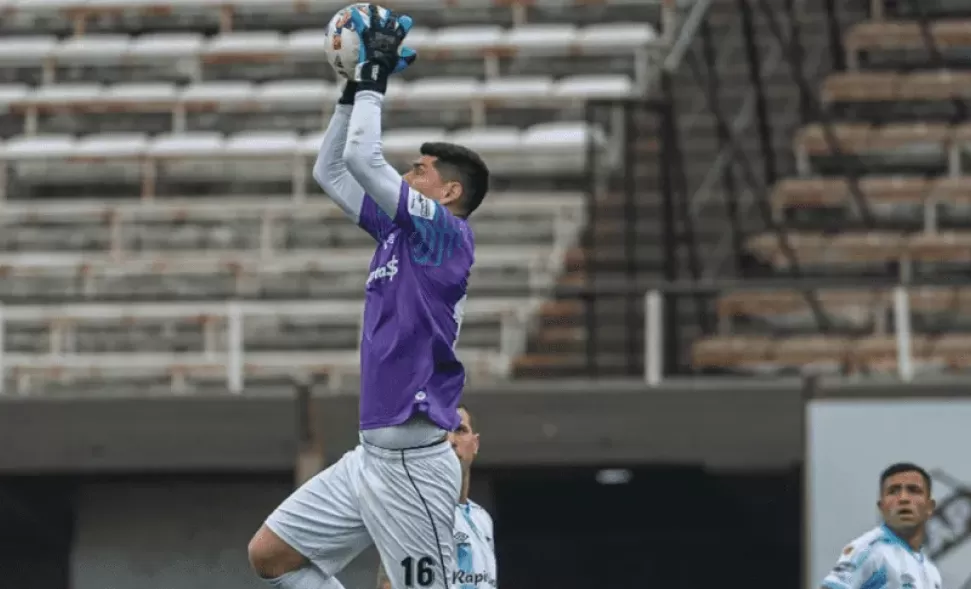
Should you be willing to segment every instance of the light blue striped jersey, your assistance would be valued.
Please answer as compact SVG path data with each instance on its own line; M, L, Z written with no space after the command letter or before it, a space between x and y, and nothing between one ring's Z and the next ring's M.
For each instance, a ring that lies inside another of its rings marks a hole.
M497 564L495 554L493 522L487 511L476 503L470 501L457 505L453 537L455 545L455 570L453 571L450 585L452 589L495 589L497 585Z
M915 551L884 524L860 536L845 547L835 567L824 579L822 587L826 589L942 589L942 578L937 568L923 551Z

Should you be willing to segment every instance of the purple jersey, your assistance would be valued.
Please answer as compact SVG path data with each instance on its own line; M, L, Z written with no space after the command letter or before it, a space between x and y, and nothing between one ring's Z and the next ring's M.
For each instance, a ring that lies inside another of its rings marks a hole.
M457 408L465 379L465 369L454 352L461 325L469 275L474 259L474 239L467 222L451 214L446 208L414 191L402 180L395 219L391 219L369 196L365 196L359 219L359 225L378 241L367 277L361 350L360 426L363 430L402 424L416 413L424 413L437 425L452 432L459 424Z

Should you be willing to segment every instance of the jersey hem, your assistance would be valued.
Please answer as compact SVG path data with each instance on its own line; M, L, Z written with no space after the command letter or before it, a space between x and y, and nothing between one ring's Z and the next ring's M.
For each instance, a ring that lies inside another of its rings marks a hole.
M426 416L432 424L447 431L452 431L456 428L443 425L433 420L428 413L416 410L402 419L398 418L384 421L379 421L359 422L359 431L364 431L389 427L394 427L402 425L412 418L416 415L421 414Z

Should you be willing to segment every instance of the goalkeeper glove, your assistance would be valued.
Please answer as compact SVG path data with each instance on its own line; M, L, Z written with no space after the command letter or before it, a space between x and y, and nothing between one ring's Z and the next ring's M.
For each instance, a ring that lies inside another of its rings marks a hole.
M365 23L361 11L354 10L351 17L355 29L360 37L359 61L355 71L355 80L359 91L369 90L382 93L386 91L388 77L393 73L402 70L416 60L417 54L409 48L401 48L401 43L413 25L411 17L404 15L397 15L389 11L385 18L380 16L378 7L372 4L368 8L370 23Z
M398 73L404 70L417 59L417 53L413 50L403 46L400 51L401 55L395 68L392 73ZM339 104L348 105L353 105L355 95L358 90L358 83L354 81L348 81L345 85L342 95L338 102Z
M402 71L417 59L417 53L413 50L406 47L402 47L400 56L396 67L392 73L398 73ZM338 103L344 105L353 105L355 95L358 90L358 83L354 81L348 81L345 85L342 95Z

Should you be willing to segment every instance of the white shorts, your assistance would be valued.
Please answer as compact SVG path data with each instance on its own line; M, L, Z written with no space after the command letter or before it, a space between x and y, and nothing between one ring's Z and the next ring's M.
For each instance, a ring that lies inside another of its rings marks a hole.
M288 497L266 520L267 527L329 576L334 576L373 542L376 546L394 589L434 588L448 589L454 549L452 533L461 484L461 465L449 442L445 441L428 447L402 450L389 450L362 443L331 466L308 481Z

